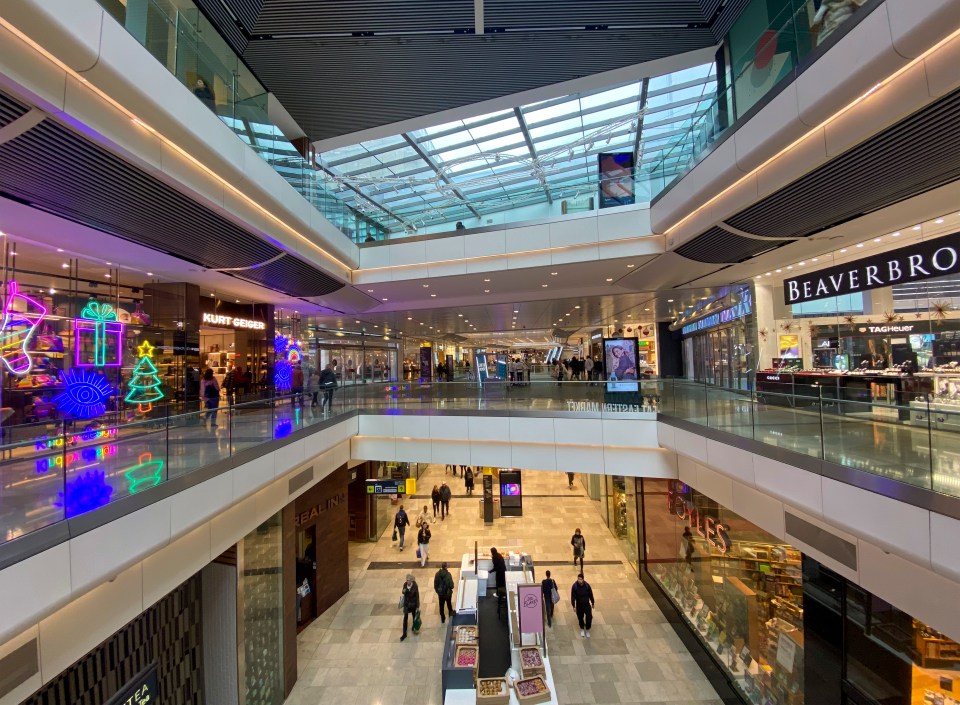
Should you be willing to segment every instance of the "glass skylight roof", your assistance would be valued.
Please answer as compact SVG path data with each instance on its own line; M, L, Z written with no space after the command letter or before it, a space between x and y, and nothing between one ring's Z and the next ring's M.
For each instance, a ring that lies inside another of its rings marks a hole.
M715 64L707 64L607 89L575 94L328 151L317 156L320 168L328 175L334 195L394 233L461 221L468 227L484 224L488 214L596 194L598 152L634 152L637 169L637 201L644 202L652 196L643 175L656 170L661 180L685 165L684 154L690 151L677 144L690 139L692 125L709 110L716 95ZM646 111L642 116L640 101L646 95Z

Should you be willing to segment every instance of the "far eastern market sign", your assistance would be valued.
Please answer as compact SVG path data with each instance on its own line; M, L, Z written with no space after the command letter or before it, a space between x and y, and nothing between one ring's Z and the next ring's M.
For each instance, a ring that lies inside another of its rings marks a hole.
M960 232L822 270L784 280L784 302L789 305L854 293L945 276L960 272Z

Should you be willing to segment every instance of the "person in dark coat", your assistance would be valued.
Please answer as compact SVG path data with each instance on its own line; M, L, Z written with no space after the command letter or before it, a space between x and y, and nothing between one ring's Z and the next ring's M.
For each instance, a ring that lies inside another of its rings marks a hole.
M543 603L545 606L548 626L552 627L552 621L555 605L553 597L553 591L558 589L556 581L551 578L551 573L548 569L545 574L545 579L541 581L541 586L543 598Z
M333 362L327 364L321 372L319 377L318 386L323 392L323 396L321 404L321 412L332 410L332 404L334 391L337 386L337 381L336 374L333 368Z
M434 589L438 596L439 602L439 610L441 619L441 623L445 623L445 605L451 618L456 614L452 606L452 596L454 589L454 581L448 569L448 564L444 561L435 575L434 582Z
M405 528L410 525L408 516L401 505L395 516L395 527L399 535L399 550L402 552L404 548Z
M442 521L450 512L450 508L449 505L452 494L450 488L444 481L439 488L439 494L441 505L441 517Z
M493 566L493 570L495 575L495 583L498 593L502 590L505 595L506 587L506 582L505 578L506 568L505 560L495 547L490 548Z
M474 487L474 474L472 468L468 467L464 478L466 491L466 494L472 495Z
M216 103L215 96L205 79L197 76L193 91L194 95L199 99L212 111L216 114Z
M581 637L590 638L590 630L592 623L592 610L595 605L594 597L591 586L584 579L583 573L579 573L576 581L573 585L571 591L571 602L576 611L579 625Z
M440 494L439 487L435 485L432 490L431 494L431 498L433 510L433 515L435 520L437 514L440 509Z
M419 589L414 576L409 573L402 589L403 623L403 632L400 641L405 640L407 636L408 620L410 615L415 615L420 608Z
M582 534L580 528L576 528L570 542L573 549L573 564L576 565L578 560L580 561L580 570L583 571L583 561L586 545L585 538Z

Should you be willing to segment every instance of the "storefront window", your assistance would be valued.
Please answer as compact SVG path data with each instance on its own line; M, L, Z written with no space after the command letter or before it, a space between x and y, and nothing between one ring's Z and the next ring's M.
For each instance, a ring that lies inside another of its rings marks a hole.
M618 540L624 553L633 569L638 572L637 506L636 501L636 478L625 478L621 476L606 476L605 481L605 493L601 500L604 506L604 517L611 531Z
M766 705L801 705L804 701L804 659L801 553L678 480L645 480L643 501L647 564L649 573L679 609L684 618L728 674L746 701Z

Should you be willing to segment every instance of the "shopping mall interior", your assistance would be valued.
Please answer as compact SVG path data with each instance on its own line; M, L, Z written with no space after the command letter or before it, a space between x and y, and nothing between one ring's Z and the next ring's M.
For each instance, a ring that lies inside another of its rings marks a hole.
M949 0L648 0L637 2L224 0L6 0L0 13L0 705L641 705L960 705L960 188L960 3Z

